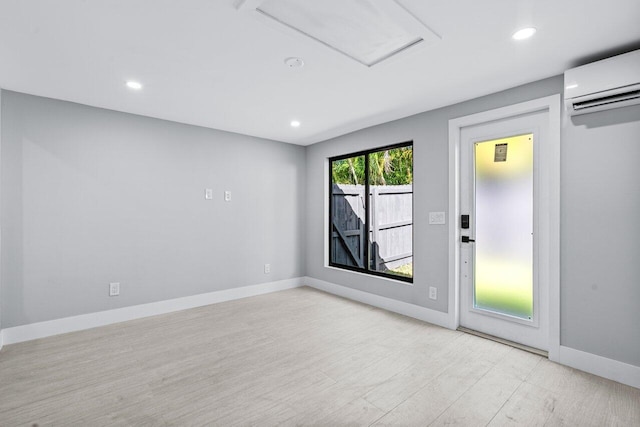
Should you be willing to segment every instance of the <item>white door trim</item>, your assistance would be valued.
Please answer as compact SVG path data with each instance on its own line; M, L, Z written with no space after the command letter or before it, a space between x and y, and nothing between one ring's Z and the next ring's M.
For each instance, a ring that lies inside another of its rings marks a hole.
M458 327L460 318L459 299L460 277L460 194L460 162L461 128L540 111L548 111L549 144L540 157L541 171L539 211L545 214L540 216L541 244L540 253L548 255L540 258L539 280L548 282L549 291L549 360L558 361L560 345L560 304L559 284L560 274L560 157L561 111L560 94L550 96L449 120L449 287L448 310L450 326L453 330Z

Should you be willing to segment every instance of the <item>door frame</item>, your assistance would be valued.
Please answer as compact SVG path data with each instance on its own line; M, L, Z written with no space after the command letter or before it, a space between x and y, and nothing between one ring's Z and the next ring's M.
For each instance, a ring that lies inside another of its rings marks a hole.
M460 324L460 186L460 164L461 132L462 128L536 112L548 111L548 141L542 141L539 160L540 181L538 210L539 214L539 253L547 256L540 256L538 274L539 280L548 283L549 333L549 360L558 361L560 345L560 294L559 290L560 268L560 153L561 127L561 96L557 94L542 98L449 120L449 260L448 309L450 325L455 330Z

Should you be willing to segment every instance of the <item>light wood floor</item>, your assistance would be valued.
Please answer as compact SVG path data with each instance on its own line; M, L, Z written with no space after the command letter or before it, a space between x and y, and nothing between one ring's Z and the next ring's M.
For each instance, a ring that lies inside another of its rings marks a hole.
M306 288L301 288L7 346L0 353L0 426L205 425L317 425L321 426L418 425L505 425L640 426L640 390L564 367L532 354L460 332L448 330Z

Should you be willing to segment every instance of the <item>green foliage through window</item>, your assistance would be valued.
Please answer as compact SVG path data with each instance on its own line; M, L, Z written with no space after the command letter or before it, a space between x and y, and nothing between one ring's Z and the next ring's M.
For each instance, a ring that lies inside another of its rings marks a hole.
M375 152L369 154L370 169L369 173L370 181L370 185L401 185L412 184L413 180L413 148L410 146L391 149ZM364 184L365 170L365 160L364 156L358 156L332 162L332 179L334 184Z

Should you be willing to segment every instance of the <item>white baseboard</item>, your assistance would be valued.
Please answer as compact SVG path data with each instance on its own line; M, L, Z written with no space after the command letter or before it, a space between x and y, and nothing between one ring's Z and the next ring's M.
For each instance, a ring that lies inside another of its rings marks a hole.
M562 364L602 377L640 389L640 367L600 356L568 347L564 346L560 346L558 362Z
M380 308L437 325L454 330L449 314L408 303L377 295L328 282L309 277L304 277L304 284L311 287L333 294Z
M156 302L81 315L7 328L0 331L0 343L10 344L32 340L121 322L193 308L253 296L299 287L304 283L301 277L296 278L218 291Z
M0 350L4 344L10 344L132 320L162 314L228 301L299 287L305 285L333 294L444 327L450 329L454 328L448 314L339 285L309 277L303 277L219 291L145 304L24 325L0 330ZM640 367L560 345L558 363L634 387L640 388Z

